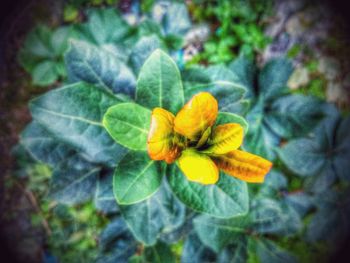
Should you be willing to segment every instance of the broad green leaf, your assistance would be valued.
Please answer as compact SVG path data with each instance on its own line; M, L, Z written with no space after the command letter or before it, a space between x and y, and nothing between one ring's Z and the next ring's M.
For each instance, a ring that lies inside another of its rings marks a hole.
M119 209L114 196L113 189L113 172L108 170L107 174L100 175L97 182L95 195L94 198L94 202L96 209L106 214L111 214L115 213L119 211Z
M278 152L279 156L284 164L286 164L289 169L296 174L302 176L311 176L317 174L325 166L326 162L326 155L321 151L321 147L316 141L309 138L302 138L300 139L292 140L282 147Z
M248 206L249 198L246 183L242 181L221 173L219 181L214 185L201 185L201 184L188 181L175 164L169 168L169 173L168 180L174 194L184 203L190 208L198 212L204 213L221 218L226 218L246 214L248 211Z
M178 35L183 36L191 26L191 21L186 5L182 3L171 3L167 8L163 18L162 24L164 31L166 35Z
M163 263L165 262L170 263L174 263L176 262L175 257L171 249L167 244L160 242L159 241L156 245L148 247L145 248L144 255L146 262L159 263Z
M180 73L174 61L165 53L159 49L158 49L152 53L141 68L137 82L136 99L137 103L151 109L158 107L164 108L169 111L175 114L180 110L184 103L184 95Z
M121 211L124 218L130 229L133 233L136 239L147 245L154 245L162 233L170 232L180 226L184 222L185 208L173 195L166 185L166 180L156 194L142 202L136 204L125 206L120 206Z
M187 236L190 231L192 231L193 227L192 220L195 215L195 213L191 211L187 211L185 215L185 221L181 224L177 224L179 225L161 233L160 238L161 241L166 243L169 244L173 244L179 241ZM180 205L184 206L183 204Z
M30 153L33 158L37 160L49 164L52 168L58 165L67 159L77 154L76 150L68 145L58 140L41 125L37 121L32 121L24 130L21 134L20 142L26 149Z
M133 74L129 68L121 62L119 58L112 52L104 49L98 48L92 45L82 41L72 41L70 47L65 55L65 60L70 81L73 82L85 81L87 83L93 84L109 92L126 94L133 98L135 92L136 80Z
M159 37L162 35L162 30L159 23L156 23L158 22L154 20L149 18L146 18L138 24L138 33L140 38L144 37L145 36L155 35Z
M98 46L105 44L112 43L119 43L125 39L129 33L129 27L127 23L120 15L115 8L106 8L104 9L90 9L86 12L87 14L87 22L83 24L77 26L79 33L80 31L79 39L92 43Z
M133 70L137 76L138 75L142 66L147 59L152 53L154 51L162 47L162 44L159 38L155 35L150 35L152 36L146 36L141 38L136 44L132 50L129 60L129 62L133 69Z
M41 86L47 86L53 83L58 79L59 75L56 69L56 64L57 62L46 60L45 61L38 63L34 68L32 72L32 76L33 84Z
M120 217L110 223L102 232L99 238L99 254L96 261L98 263L107 263L124 262L128 262L128 260L137 250L138 245L136 241L133 237L124 221Z
M113 177L113 191L118 204L122 205L126 205L140 202L150 197L157 191L161 184L163 176L160 163L150 159L147 153L141 152L130 151L118 164Z
M302 136L316 127L324 115L322 111L322 102L313 97L296 94L294 95L284 96L272 102L267 111L265 121L267 124L275 133L284 138L290 138Z
M304 217L309 210L311 209L312 205L312 201L310 195L304 192L298 192L294 193L290 193L285 196L285 203L292 207L300 216L300 217Z
M291 62L289 60L282 58L276 58L278 59L273 59L268 62L261 71L259 75L258 81L259 85L259 95L264 97L266 99L272 99L277 97L283 94L288 90L286 86L293 69Z
M216 122L216 125L218 125L230 123L237 123L241 125L243 127L245 135L248 132L249 126L245 119L240 116L233 113L225 112L219 112Z
M244 235L246 234L246 230L250 223L249 219L245 216L240 216L229 219L223 219L211 217L207 215L202 215L194 218L194 226L197 234L203 243L207 246L218 252L231 242L238 240Z
M98 175L100 171L100 168L92 165L84 160L80 158L72 158L70 161L69 159L63 164L62 164L54 170L50 184L49 196L56 201L66 204L71 205L84 202L90 199L91 195L95 192Z
M264 104L260 101L256 103L249 113L247 114L246 119L249 125L249 130L245 138L244 143L244 148L248 151L263 157L271 161L275 159L276 156L275 151L280 142L280 137L271 130L266 124L264 120L265 114L263 111Z
M337 176L335 172L335 168L332 161L327 159L325 162L324 166L316 173L311 176L307 176L305 179L303 186L304 186L305 190L311 193L321 193L330 189L337 179Z
M282 173L275 169L272 169L266 176L263 184L260 188L258 195L260 196L267 197L275 198L279 196L280 192L281 191L286 190L288 185L288 182L286 178Z
M239 81L247 90L246 98L247 97L251 98L255 96L256 91L255 90L255 83L254 83L257 70L252 61L248 59L243 56L241 56L235 60L231 63L229 64L228 68L238 77Z
M87 159L93 162L101 162L113 166L125 153L125 149L114 143L102 125L102 117L109 107L120 102L116 97L93 86L82 83L75 83L77 84L68 85L61 88L50 91L43 95L31 101L29 106L34 120L41 124L45 129L58 139L80 150L81 153L85 155Z
M187 263L189 262L194 263L211 262L215 262L216 256L214 252L208 247L203 244L193 230L192 232L190 232L185 241L181 257L181 262L183 263Z
M121 103L114 106L110 107L106 113L103 118L103 125L114 140L118 143L130 149L137 151L139 150L144 151L147 149L147 138L151 121L151 111L135 103Z
M257 232L261 234L266 234L266 233L279 235L286 236L294 234L301 229L302 223L299 216L297 212L289 206L281 202L268 198L260 198L253 201L251 207L250 219L252 223L251 227Z

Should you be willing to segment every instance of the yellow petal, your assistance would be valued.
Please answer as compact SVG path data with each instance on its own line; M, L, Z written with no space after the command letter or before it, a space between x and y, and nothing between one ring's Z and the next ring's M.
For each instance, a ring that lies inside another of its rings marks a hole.
M169 163L173 162L176 158L179 152L177 148L173 142L174 135L173 128L174 118L175 118L173 114L161 108L155 108L152 113L151 123L150 130L148 136L147 145L149 156L154 160L165 160Z
M256 155L238 150L234 150L222 156L212 157L219 168L229 175L233 176L245 181L250 182L259 183L263 182L266 174L268 173L272 166L271 162L263 158Z
M206 129L214 124L217 117L218 111L218 104L216 100L210 93L206 92L201 92L192 97L192 98L178 113L175 118L174 124L174 128L176 132L192 140L198 140Z
M207 155L201 154L191 149L183 151L181 155L178 160L178 165L187 178L188 180L196 182L207 185L208 184L215 184L219 177L219 171L217 167L213 161Z
M225 154L233 150L236 150L241 145L243 141L244 131L242 126L238 124L234 123L229 123L227 124L219 125L213 130L212 135L212 139L207 143L212 146L205 150L205 152L216 154Z

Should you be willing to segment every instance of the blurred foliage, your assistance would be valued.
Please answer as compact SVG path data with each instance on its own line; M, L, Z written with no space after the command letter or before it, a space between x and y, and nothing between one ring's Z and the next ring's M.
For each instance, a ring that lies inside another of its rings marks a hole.
M230 62L239 55L244 55L252 59L255 54L261 52L269 42L269 38L265 36L263 32L264 26L264 20L271 14L273 1L271 0L266 1L252 0L247 1L241 0L218 0L216 1L193 1L194 5L190 7L192 11L193 18L195 22L206 22L211 21L211 25L212 35L204 45L204 50L193 59L193 62L202 62L215 63Z
M17 160L16 177L8 181L13 183L7 185L8 189L12 187L22 179L26 179L26 190L32 193L36 200L38 206L39 212L34 210L31 215L31 224L35 227L43 227L47 234L45 241L46 253L53 256L60 262L94 262L98 254L98 236L108 221L106 217L102 214L97 212L95 206L91 201L75 206L70 206L58 203L48 197L50 180L52 175L52 169L46 164L35 162L22 147L17 147L13 150Z

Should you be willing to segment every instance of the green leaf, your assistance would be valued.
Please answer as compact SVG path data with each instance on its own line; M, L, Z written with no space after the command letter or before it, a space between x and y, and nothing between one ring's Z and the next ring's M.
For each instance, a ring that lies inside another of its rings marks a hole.
M58 140L41 125L37 121L33 121L28 124L22 133L21 132L20 142L26 149L30 153L33 158L37 160L49 164L52 168L58 165L72 156L77 154L76 150L63 142Z
M272 169L266 176L263 184L260 188L258 195L260 196L267 197L275 198L279 196L280 192L281 191L286 190L288 185L288 182L286 178L282 173L275 169Z
M216 255L215 254L211 249L203 244L197 236L193 230L192 232L190 232L186 239L181 257L181 262L185 263L188 262L194 263L211 262L215 262Z
M273 59L268 62L264 67L259 75L258 84L259 82L259 94L266 99L270 99L275 98L283 94L288 90L286 86L289 78L293 70L292 64L289 60L282 58L276 58L278 59Z
M115 171L113 181L113 191L118 204L123 205L138 203L150 197L157 191L161 184L163 176L161 169L160 163L150 159L147 153L130 151L119 163Z
M31 74L35 85L46 86L53 83L61 77L65 77L66 75L65 69L57 70L63 61L63 54L67 48L69 38L75 37L75 33L72 27L61 27L55 30L52 30L45 26L37 26L26 37L23 47L19 53L19 60L21 64L25 69L25 70Z
M124 218L135 237L137 239L141 242L147 245L154 245L161 234L164 233L170 232L180 226L184 221L185 211L185 207L174 197L164 181L164 183L160 189L151 197L142 202L126 206L120 206L121 211Z
M223 219L211 217L207 215L202 215L194 218L194 225L196 232L203 243L214 250L214 251L218 252L231 242L238 240L246 233L246 230L250 223L249 219L245 216L240 216L229 219Z
M257 70L252 61L248 59L243 56L241 56L235 60L231 63L230 63L228 67L238 78L240 83L247 89L247 93L246 96L250 98L254 96L255 96L255 85L254 83Z
M182 3L170 3L170 4L167 8L163 18L162 24L164 31L166 35L178 35L182 36L188 31L191 26L191 21L186 5Z
M88 21L85 23L77 26L79 33L80 31L79 39L89 42L98 46L105 44L117 44L124 40L128 36L130 28L127 23L120 15L115 8L107 8L103 9L90 9L85 13L87 13Z
M221 218L226 218L246 214L248 211L248 206L249 198L246 183L242 181L221 173L219 181L214 185L202 185L198 183L190 182L186 178L181 172L176 165L170 167L168 179L173 192L178 198L190 208L198 212L204 213Z
M251 207L251 211L250 216L252 223L252 228L257 232L261 234L266 234L266 233L279 235L286 236L294 234L300 230L302 226L302 223L298 214L294 209L287 205L281 202L268 198L261 198L253 201Z
M323 117L324 115L322 111L322 102L313 97L300 95L294 95L284 96L274 101L270 106L266 115L265 121L267 124L275 133L284 138L290 138L302 136L314 129Z
M249 130L245 138L244 143L244 148L248 151L261 156L270 160L274 160L276 156L275 151L280 142L280 137L271 130L266 124L264 120L265 117L263 100L259 100L250 111L247 115L246 119L249 124Z
M82 83L75 83L77 84L68 85L58 89L50 91L43 95L31 101L29 106L34 120L41 124L46 130L52 134L58 139L80 150L81 153L85 155L88 160L95 162L101 162L113 167L117 162L125 153L125 149L114 143L105 130L102 124L102 117L109 107L121 101L112 95L90 85Z
M49 196L56 201L69 205L73 205L79 203L87 201L95 191L98 175L101 168L93 166L84 160L80 158L74 158L69 160L55 169L53 172L52 178L50 184Z
M245 134L248 132L249 126L245 119L235 114L227 112L219 112L216 122L216 125L219 125L229 123L237 123L241 125L243 127Z
M303 138L299 139L293 140L284 145L279 151L278 149L278 154L284 164L286 164L289 169L296 174L302 176L309 176L316 175L325 166L327 159L326 155L321 151L321 147L316 141L309 138Z
M145 251L144 252L144 257L147 262L158 263L165 263L163 262L171 263L175 263L175 256L168 245L164 243L160 242L159 242L155 245L150 247L146 247Z
M100 175L100 176L97 182L95 195L94 200L94 202L96 209L104 213L105 214L111 214L115 213L119 211L119 209L114 196L113 189L113 175L112 171L108 171L108 173L104 175Z
M136 151L140 150L143 151L147 149L147 138L150 125L151 121L151 111L135 103L123 103L110 107L106 113L103 118L103 124L106 129L113 139L118 143L128 148Z
M150 35L152 36L146 36L141 38L136 44L132 50L129 60L132 67L136 75L138 75L142 66L147 59L152 53L154 51L162 47L162 44L159 38L155 35Z
M119 58L112 52L105 49L98 48L92 45L82 41L72 41L70 47L65 55L65 60L68 72L68 75L71 82L75 82L84 81L88 83L93 84L109 92L126 94L133 98L135 93L136 80L133 74L129 68L121 62Z
M136 101L140 104L151 109L158 107L164 108L176 114L180 110L184 103L184 96L180 73L174 61L165 53L158 49L151 54L142 67L137 82Z
M96 261L98 263L107 263L124 262L128 262L128 259L134 255L137 250L138 245L136 241L133 237L124 221L120 217L113 221L104 229L99 238L100 253L99 254Z
M47 86L53 83L58 79L59 75L56 70L56 63L52 61L48 61L46 60L42 62L41 62L35 66L32 72L32 76L33 82L34 85L45 86Z

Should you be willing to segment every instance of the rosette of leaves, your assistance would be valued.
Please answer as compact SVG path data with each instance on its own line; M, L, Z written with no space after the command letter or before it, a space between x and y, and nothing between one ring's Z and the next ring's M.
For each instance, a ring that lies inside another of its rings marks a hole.
M286 85L292 71L292 67L291 62L283 58L274 59L270 61L260 70L255 67L252 62L242 57L241 57L231 63L228 67L238 78L240 83L244 84L248 91L246 96L252 100L251 106L246 117L250 127L244 145L245 149L273 161L276 157L275 151L282 139L288 139L305 135L313 129L325 115L323 107L324 103L315 97L296 94L291 94Z
M316 193L321 193L330 188L336 182L349 182L350 179L348 171L350 169L348 159L350 152L350 138L349 134L350 124L350 118L342 118L337 111L332 116L328 117L307 137L302 138L289 141L285 146L278 150L279 157L289 170L295 174L305 178L305 186L308 191Z
M188 181L174 165L166 169L163 164L150 159L147 152L147 139L151 117L151 109L158 107L168 108L172 112L177 112L184 105L184 92L179 70L173 60L161 50L156 50L146 61L140 72L137 83L136 96L136 102L120 103L110 108L106 114L103 122L109 132L116 142L131 150L128 154L117 166L114 177L114 190L116 198L119 204L128 205L149 199L157 190L160 186L165 173L169 173L169 182L173 192L188 206L196 211L208 213L220 217L230 217L236 214L246 214L247 190L245 183L222 174L217 184L206 186ZM233 122L244 123L244 119L236 115L222 113L223 118L220 123ZM214 194L216 198L210 198Z
M152 16L148 16L149 18L134 26L129 25L127 22L116 9L110 8L101 9L96 8L86 9L84 12L87 18L86 22L68 26L62 26L55 29L51 29L46 26L39 25L29 33L19 54L19 61L26 71L31 74L34 85L43 86L47 86L52 84L59 80L66 81L67 73L64 63L64 55L67 50L69 40L73 39L85 42L94 45L111 53L126 62L136 43L140 43L135 47L139 50L151 45L173 48L181 48L183 35L191 26L191 22L189 18L186 5L178 3L170 3L163 17L163 22L160 24L153 20ZM139 68L133 65L137 74ZM145 49L144 56L150 55ZM143 37L143 43L139 42ZM141 52L136 53L141 56Z
M48 92L30 102L30 108L33 120L22 133L20 141L36 160L49 164L53 170L49 196L59 202L71 205L78 204L93 198L97 209L126 223L129 231L125 238L126 245L130 243L135 248L139 247L140 242L146 245L147 256L151 258L153 247L168 249L166 244L176 242L182 235L175 234L182 229L186 216L185 205L197 211L221 217L229 217L247 212L248 196L246 183L228 176L222 176L217 185L205 186L189 182L176 170L171 167L167 170L162 163L151 160L145 151L152 107L166 105L175 111L182 106L184 99L184 91L179 71L173 60L162 51L156 51L147 60L139 75L135 89L135 79L122 61L110 52L82 41L73 41L65 56L70 84ZM112 232L108 231L100 238L112 241L111 245L101 246L101 258L108 255L113 258L118 256L120 243L113 243L114 237ZM110 107L116 108L111 116L115 122L113 126L118 136L118 144L109 136L102 122L104 115ZM244 119L235 114L223 114L223 122L234 122L245 123ZM142 64L144 58L137 55L137 47L131 54L138 64ZM182 204L171 191L175 191L181 195Z

